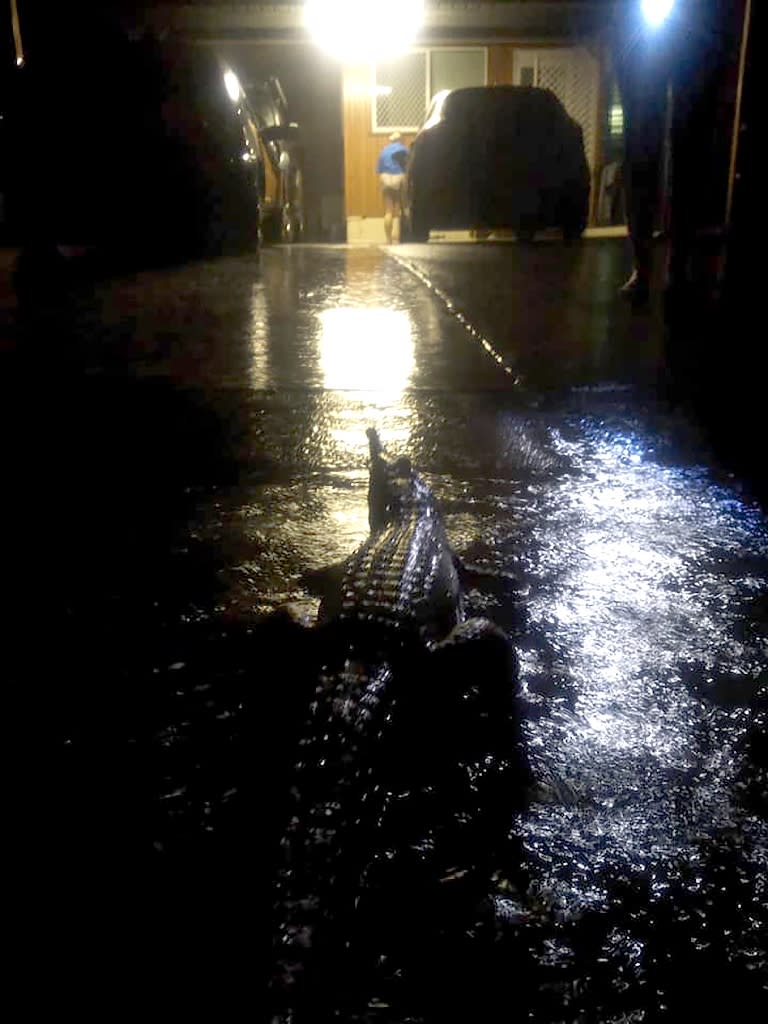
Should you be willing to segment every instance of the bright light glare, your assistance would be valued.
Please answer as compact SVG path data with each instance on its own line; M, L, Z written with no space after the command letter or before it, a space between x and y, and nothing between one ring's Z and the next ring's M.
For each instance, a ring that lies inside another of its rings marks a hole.
M241 95L241 88L239 80L236 74L232 70L227 70L224 74L224 82L226 90L233 103L237 103L240 99Z
M414 345L409 317L406 312L383 308L334 308L321 312L320 361L325 387L334 390L369 391L399 394L409 383L414 367Z
M643 15L647 23L653 27L658 27L666 20L670 13L674 4L674 0L642 0L641 6Z
M444 89L435 94L432 101L433 107L428 121L424 124L424 128L431 128L440 121L443 106L447 97L450 93L450 89Z
M305 7L305 24L318 45L337 58L350 61L362 61L394 56L405 51L412 45L424 19L424 0L324 0L307 0Z

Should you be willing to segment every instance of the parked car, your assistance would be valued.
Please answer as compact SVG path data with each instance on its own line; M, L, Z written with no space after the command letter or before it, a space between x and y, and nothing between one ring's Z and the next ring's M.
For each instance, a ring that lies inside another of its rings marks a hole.
M262 227L264 239L269 242L296 242L302 237L304 230L304 206L301 138L299 126L290 120L285 96L278 78L270 77L265 81L247 84L244 88L232 82L232 98L238 90L237 108L242 118L245 136L249 147L260 154Z
M6 218L15 243L21 247L19 278L66 272L74 263L125 268L239 251L259 245L259 155L244 161L242 128L226 92L221 64L208 49L150 37L130 38L114 23L93 13L81 22L69 13L52 21L47 8L38 25L28 19L25 35L25 64L14 71L7 106Z
M447 90L435 96L426 119L411 147L406 178L405 235L415 241L427 241L430 229L514 229L520 239L530 239L539 228L560 227L566 240L578 238L586 227L591 179L585 156L581 129L550 90L524 86L490 86Z

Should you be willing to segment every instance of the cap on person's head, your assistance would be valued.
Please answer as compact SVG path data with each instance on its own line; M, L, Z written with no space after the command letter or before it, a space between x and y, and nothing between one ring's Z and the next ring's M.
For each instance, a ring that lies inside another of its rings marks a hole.
M393 131L389 136L389 142L395 142L401 140L401 133L398 131Z

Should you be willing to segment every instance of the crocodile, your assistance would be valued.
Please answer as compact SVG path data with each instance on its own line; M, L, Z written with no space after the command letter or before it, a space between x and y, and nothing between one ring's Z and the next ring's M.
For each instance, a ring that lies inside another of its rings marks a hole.
M395 864L402 880L404 863L422 880L408 891L424 893L425 864L441 882L465 877L457 850L478 839L464 824L473 814L457 807L457 785L468 804L476 804L482 785L512 767L520 784L504 790L507 809L515 803L511 791L522 793L528 777L514 710L516 671L515 653L505 634L487 619L467 618L460 566L452 550L432 491L407 458L388 460L375 430L369 430L370 470L368 496L370 536L337 571L335 588L323 598L313 634L319 646L314 690L300 741L287 822L280 847L275 906L275 951L272 990L280 1021L292 1010L313 1001L313 1019L317 1019L317 981L338 975L340 959L354 944L365 905L376 915L388 904L386 876ZM489 753L489 747L504 748L502 754Z

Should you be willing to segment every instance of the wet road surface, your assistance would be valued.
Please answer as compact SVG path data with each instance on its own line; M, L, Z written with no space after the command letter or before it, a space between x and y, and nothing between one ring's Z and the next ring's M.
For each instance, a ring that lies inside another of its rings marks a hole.
M107 909L90 900L87 921L143 938L116 959L190 994L214 976L208 995L226 1006L248 991L258 938L240 939L244 916L261 922L268 852L280 814L279 780L291 748L290 679L297 657L261 619L288 600L310 616L318 607L303 574L342 560L367 536L367 426L375 426L392 452L407 453L435 490L456 552L491 571L517 574L525 597L522 609L476 590L470 607L509 628L520 652L529 749L536 773L561 787L562 799L509 817L509 837L522 836L533 918L517 921L503 869L494 880L500 925L491 949L476 955L466 936L404 979L383 972L367 993L371 1020L438 1018L456 990L486 1006L507 994L508 1020L579 1021L717 1019L713 1005L754 1006L765 994L766 860L766 520L738 483L717 465L691 424L663 400L664 358L659 309L635 313L615 300L625 267L619 242L593 242L567 249L556 246L404 246L394 250L300 247L114 280L20 322L5 390L6 436L17 438L11 465L11 582L26 597L14 607L24 708L21 742L41 805L26 856L47 882L40 907L58 906L72 872L111 893ZM68 930L59 923L47 939L59 954ZM118 893L110 864L132 865ZM68 973L68 991L83 983L82 964ZM438 980L453 956L454 986Z

